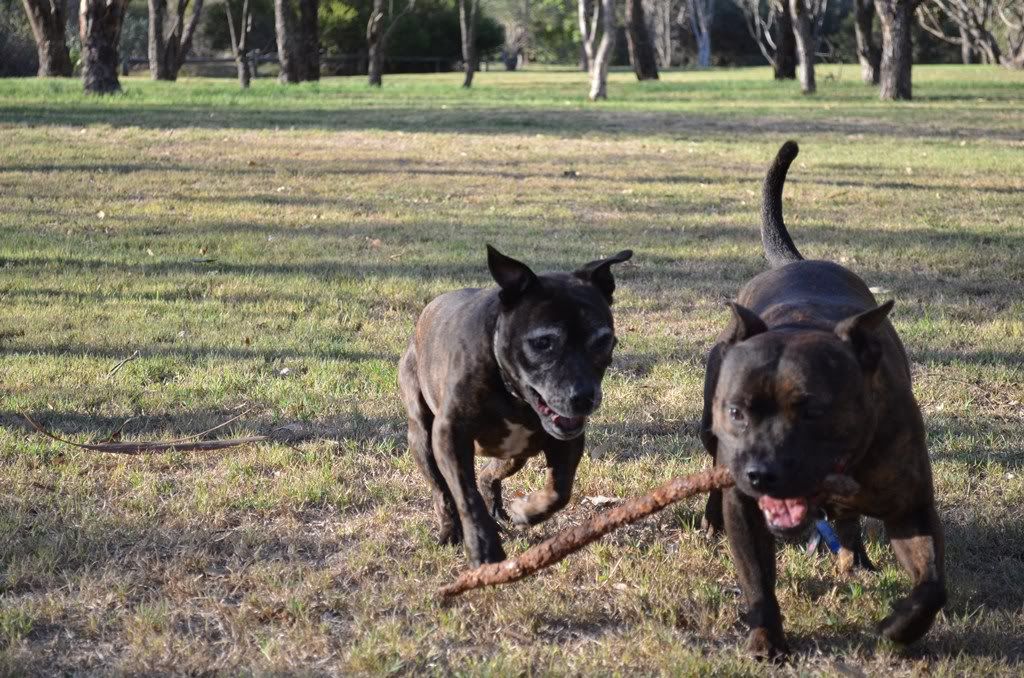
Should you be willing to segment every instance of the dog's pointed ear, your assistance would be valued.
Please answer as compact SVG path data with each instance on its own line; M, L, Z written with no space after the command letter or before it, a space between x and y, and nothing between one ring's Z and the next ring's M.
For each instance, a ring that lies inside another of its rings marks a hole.
M735 302L727 302L733 314L732 322L725 334L725 341L730 344L735 344L767 331L767 325L755 312Z
M499 294L501 301L507 305L511 305L517 302L537 281L537 277L529 267L518 261L503 254L488 244L487 249L489 270L501 289Z
M882 349L876 331L886 319L894 305L894 300L889 300L880 306L842 320L835 326L835 333L841 340L850 345L858 361L865 371L873 371L878 367L881 357Z
M625 250L606 258L593 261L586 264L574 273L575 276L594 285L603 295L610 305L613 301L613 295L615 288L615 281L610 269L611 265L628 261L633 255L632 250Z

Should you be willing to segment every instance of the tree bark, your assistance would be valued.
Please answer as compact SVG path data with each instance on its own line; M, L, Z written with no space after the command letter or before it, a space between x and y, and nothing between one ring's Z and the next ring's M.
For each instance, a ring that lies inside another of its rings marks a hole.
M319 0L299 0L299 25L300 43L303 52L302 65L302 76L305 81L320 81L320 42L318 12L319 8Z
M629 54L637 79L641 81L659 78L654 44L652 40L649 24L644 11L642 0L626 0L626 33Z
M814 41L809 12L804 0L789 0L798 60L798 72L802 94L814 94L816 90L815 74L814 70L816 46Z
M603 30L603 34L592 64L591 73L591 87L589 95L590 100L595 101L601 99L607 99L607 76L615 41L616 22L615 11L615 0L600 0Z
M73 73L65 36L66 14L66 3L62 0L23 0L23 4L36 43L39 63L38 77L70 77Z
M777 10L776 44L777 48L775 59L774 76L775 80L791 80L797 77L796 71L797 63L796 46L791 13L788 0L781 0Z
M463 61L465 74L463 84L463 88L470 88L476 68L477 57L476 44L476 32L478 0L459 0L459 11Z
M911 32L915 3L910 0L875 0L876 10L879 16L882 30L882 52L880 66L880 99L885 100L910 100L912 96L912 39Z
M687 13L690 19L691 31L697 44L698 64L699 68L709 68L711 64L711 34L710 30L713 20L713 16L715 7L714 0L687 0Z
M110 94L121 90L118 77L119 59L119 38L128 0L81 0L79 20L82 49L82 68L83 86L86 93L99 94Z
M148 0L149 17L148 30L148 50L149 68L152 80L170 80L166 66L165 57L164 25L166 21L166 0Z
M280 71L279 80L283 83L292 84L304 81L319 80L320 75L319 52L318 0L275 0L275 27L277 38Z
M249 12L248 0L243 0L243 4L238 33L235 31L234 22L230 7L230 0L225 0L224 6L229 29L229 34L232 52L236 65L237 75L240 86L244 89L249 89L253 70L250 66L247 50L247 41L251 28L251 16Z
M878 84L881 54L873 35L873 22L875 10L873 0L855 0L855 28L858 60L860 64L862 79L865 84Z
M968 32L962 26L959 27L961 54L962 64L969 65L974 63L974 51L973 51Z
M367 28L368 64L368 85L382 87L383 54L385 37L384 22L384 12L385 4L384 0L374 0Z
M591 72L595 61L595 46L599 23L601 7L598 0L578 0L578 19L583 53L582 58L583 71Z
M149 12L148 37L148 47L149 67L152 79L171 81L176 80L190 49L199 21L204 0L195 0L191 17L188 26L185 25L185 15L191 0L178 0L174 21L170 34L165 35L168 14L167 5L168 0L148 0Z
M651 33L651 40L653 44L658 67L663 70L671 67L673 52L672 29L673 22L671 2L667 0L643 0L645 13L648 18L648 23Z

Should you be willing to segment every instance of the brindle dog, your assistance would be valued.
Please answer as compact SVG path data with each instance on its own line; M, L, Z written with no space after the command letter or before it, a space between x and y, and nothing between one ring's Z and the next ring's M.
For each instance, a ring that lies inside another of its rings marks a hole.
M498 534L498 520L533 526L566 506L583 449L585 423L601 402L601 382L616 343L611 309L615 282L609 267L630 259L631 250L589 263L573 273L536 274L525 265L488 246L488 265L498 288L460 290L441 295L425 307L399 368L399 382L408 417L408 444L432 491L442 544L464 543L470 563L497 562L506 558ZM506 514L501 495L501 481L521 469L529 458L543 451L548 469L545 488L512 502ZM476 480L474 453L492 458Z
M762 242L771 269L751 279L731 306L734 318L710 353L707 365L701 438L716 464L730 468L737 486L709 497L704 521L711 531L724 526L748 609L748 648L756 657L779 657L788 651L775 590L775 537L794 538L804 534L822 510L835 522L841 544L840 563L871 568L860 534L860 515L881 518L898 560L912 578L912 590L879 625L880 634L899 643L911 643L927 632L946 600L942 529L936 508L922 416L912 391L910 370L905 350L887 317L894 302L878 305L865 283L851 271L828 261L805 261L791 240L782 218L782 191L787 170L798 152L797 144L788 141L780 150L765 180L762 213ZM857 480L861 489L851 497L825 496L821 490L824 477L839 471Z

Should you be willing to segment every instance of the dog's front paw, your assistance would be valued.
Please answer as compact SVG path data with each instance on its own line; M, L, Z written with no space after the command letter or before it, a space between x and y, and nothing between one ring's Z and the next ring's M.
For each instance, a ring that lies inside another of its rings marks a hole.
M474 568L485 564L502 562L506 559L506 555L500 543L495 543L488 545L483 545L474 553L469 554L470 565Z
M776 662L784 660L789 653L789 648L782 631L773 632L764 627L758 627L751 630L747 642L747 651L756 659Z
M927 633L932 627L935 617L945 601L945 592L922 592L916 591L908 597L898 601L894 604L892 613L879 624L879 633L894 642L903 645L907 645L920 638Z
M513 524L520 527L530 526L533 522L530 517L531 511L529 510L530 504L528 497L523 497L512 502L505 517Z
M705 511L701 521L701 530L708 539L713 539L720 535L724 532L724 518L722 502L722 494L720 490L710 492L705 508Z

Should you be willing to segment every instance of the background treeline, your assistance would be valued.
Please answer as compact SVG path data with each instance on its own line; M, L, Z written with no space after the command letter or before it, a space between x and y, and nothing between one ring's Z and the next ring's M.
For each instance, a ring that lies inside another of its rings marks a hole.
M476 41L480 57L497 60L505 53L522 63L574 65L581 64L581 42L577 0L497 0L480 4ZM410 12L397 23L389 39L390 54L385 68L391 73L455 69L462 58L457 0L418 0ZM320 42L325 74L358 74L367 72L367 27L374 0L321 0L319 6ZM763 65L767 61L751 34L744 14L735 0L716 0L710 34L712 64L724 66ZM40 63L31 29L20 0L0 0L0 76L31 76L36 74ZM660 16L655 8L666 5L668 20L659 23L668 34L661 67L697 65L698 48L682 0L652 0L648 16ZM821 29L823 60L848 63L857 61L853 25L853 0L839 0L827 6ZM204 5L190 53L195 58L222 56L230 51L229 30L221 0L215 0ZM121 59L143 59L147 57L149 11L146 1L130 1L122 26ZM248 47L263 54L276 53L274 0L250 0L252 24ZM950 63L962 60L959 46L942 40L914 25L916 63ZM79 62L81 47L78 32L79 0L66 0L66 38L72 64ZM625 28L621 22L611 64L628 65L629 59ZM190 72L222 70L200 64L189 68Z
M103 94L120 91L118 75L135 59L147 65L153 79L174 81L191 55L192 65L212 63L205 55L231 54L220 63L234 66L240 85L247 88L262 62L273 61L282 84L318 80L324 72L339 74L366 73L370 86L382 86L384 72L464 69L463 87L471 87L474 73L498 53L510 71L530 62L577 64L590 75L590 100L607 99L608 67L628 62L639 80L657 79L660 69L693 64L699 67L770 63L777 79L798 79L803 95L816 93L815 63L857 60L864 83L878 86L882 100L912 98L912 63L962 60L1024 69L1024 0L485 0L208 0L100 0L79 0L77 34L73 31L75 7L69 0L21 0L26 20L20 22L11 0L0 0L4 12L0 30L0 72L11 75L35 72L41 77L67 77L79 70L86 93ZM36 47L33 63L29 34Z
M413 8L396 26L389 40L391 46L388 67L390 72L412 72L455 68L462 56L457 0L417 0ZM367 27L374 0L319 0L320 49L325 59L324 74L367 73ZM0 0L0 77L37 75L39 64L36 43L21 0ZM229 31L222 0L207 1L203 6L189 58L222 57L231 51ZM146 59L148 54L149 8L145 0L131 0L123 20L120 49L122 59ZM249 48L264 55L277 52L274 0L248 0L252 23L248 41ZM487 6L482 6L477 29L477 44L482 55L496 58L504 42L504 27ZM79 0L63 0L66 6L66 37L72 65L79 61L81 49L78 21ZM188 69L194 73L212 69L199 64ZM237 23L241 2L232 2ZM428 58L423 60L404 60L400 57Z

